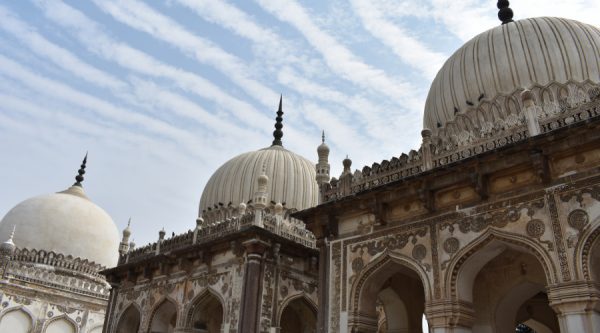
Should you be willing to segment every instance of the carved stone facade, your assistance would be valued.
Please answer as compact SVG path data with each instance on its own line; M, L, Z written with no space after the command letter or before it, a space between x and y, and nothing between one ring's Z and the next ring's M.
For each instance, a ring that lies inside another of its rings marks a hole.
M300 316L302 320L313 318L313 332L316 319L318 263L314 237L300 221L290 218L286 212L271 213L274 209L259 210L249 207L243 215L207 224L200 218L196 230L129 251L122 257L118 266L103 272L113 286L105 329L105 333L146 332L275 332L287 324L280 318L287 316ZM172 309L166 317L163 313L167 303ZM137 316L124 315L133 311ZM309 314L302 313L303 309Z
M50 252L16 248L12 254L4 253L0 259L0 327L0 331L11 328L10 332L23 332L40 333L52 330L52 326L59 327L66 333L101 333L110 288L103 277L97 273L104 267L84 260Z

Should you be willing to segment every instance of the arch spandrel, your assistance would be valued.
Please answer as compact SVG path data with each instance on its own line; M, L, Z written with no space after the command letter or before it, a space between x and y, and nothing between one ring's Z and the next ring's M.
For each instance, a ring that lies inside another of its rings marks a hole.
M444 276L445 293L446 297L456 300L463 300L459 294L459 279L464 278L461 274L469 263L470 259L476 258L475 256L481 255L482 263L476 264L472 269L473 276L465 276L474 278L479 270L488 262L495 257L494 251L498 252L496 255L501 253L501 246L515 249L520 252L524 252L533 255L538 261L543 268L547 284L555 284L558 280L558 276L555 263L544 248L538 243L531 239L521 235L510 233L493 228L489 228L484 232L461 249L452 257ZM481 251L486 248L491 251L483 252Z

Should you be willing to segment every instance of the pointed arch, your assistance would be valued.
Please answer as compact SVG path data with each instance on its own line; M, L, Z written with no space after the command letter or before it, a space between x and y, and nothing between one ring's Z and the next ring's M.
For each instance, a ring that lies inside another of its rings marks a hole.
M600 216L593 221L589 227L580 232L578 243L574 252L574 261L576 274L578 278L582 278L588 281L595 280L591 271L592 269L593 250L596 245L596 243L600 237Z
M432 286L430 278L423 267L413 259L402 254L386 251L360 271L352 283L350 295L349 314L349 329L374 333L377 329L377 298L384 284L401 282L405 287L410 288L409 293L399 293L404 297L414 297L415 306L411 306L411 312L418 312L421 306L424 311L425 303L432 300ZM422 313L418 313L419 323L422 317ZM412 292L412 296L408 295Z
M212 299L217 301L221 308L222 313L222 317L221 321L228 317L227 308L225 305L226 303L223 297L215 290L211 286L207 287L200 293L189 302L185 307L184 311L185 315L184 322L184 327L189 328L193 326L194 317L198 309L200 308Z
M72 319L63 313L62 315L57 316L50 319L45 322L42 331L44 333L79 333L80 331L79 325ZM71 329L69 332L69 327Z
M35 322L33 314L25 307L21 305L20 306L12 307L0 312L0 331L5 328L9 328L13 330L13 332L20 333L25 333L32 332L35 327ZM14 327L20 323L22 327ZM5 324L8 327L4 327Z
M279 307L276 317L275 327L280 327L281 323L281 318L283 314L284 309L292 302L299 300L305 302L308 307L312 310L315 315L315 317L318 312L318 308L316 304L304 293L300 293L288 297L284 299Z
M141 310L139 306L135 303L130 303L125 309L124 311L119 314L117 321L116 329L116 333L138 332L141 324Z
M171 333L176 325L177 319L179 315L179 310L177 304L175 300L168 296L164 296L157 304L153 309L150 316L149 321L148 332L152 332Z
M551 284L557 282L557 273L552 261L540 244L524 236L507 232L494 228L489 228L478 237L456 253L449 264L445 276L446 292L450 298L457 300L461 299L469 301L472 300L472 291L459 286L459 282L467 282L474 279L477 274L484 265L503 251L503 246L533 255L541 265L544 271L547 284ZM464 265L468 262L474 261L474 259L480 263L473 265Z

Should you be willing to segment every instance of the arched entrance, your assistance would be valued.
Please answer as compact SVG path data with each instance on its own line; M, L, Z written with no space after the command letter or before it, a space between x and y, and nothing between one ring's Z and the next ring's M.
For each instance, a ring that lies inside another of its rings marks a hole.
M44 333L75 333L76 331L76 327L73 323L68 320L64 318L60 318L52 321L49 323L44 331Z
M355 283L353 293L355 301L349 323L351 332L372 333L423 333L422 327L426 296L428 293L416 265L411 265L408 260L388 256L370 265Z
M177 316L177 307L172 301L168 300L164 300L154 311L151 321L149 333L173 333L176 326Z
M24 311L18 308L5 312L0 319L0 332L28 333L32 330L32 319L30 315Z
M548 282L548 271L544 265L544 261L532 247L515 241L506 241L492 235L464 256L468 256L458 268L457 278L455 282L458 298L465 302L472 302L474 314L472 332L493 333L514 332L518 325L522 324L532 328L537 327L542 332L559 332L557 316L549 304L546 289Z
M303 297L298 297L288 302L284 307L279 320L280 332L283 333L312 333L316 332L316 327L317 315L315 307L311 304Z
M224 315L223 307L221 301L214 295L210 292L207 291L194 300L188 313L187 326L193 333L217 333L221 332Z
M140 321L140 313L138 309L134 305L130 305L121 315L118 322L117 326L116 333L136 333L139 331Z

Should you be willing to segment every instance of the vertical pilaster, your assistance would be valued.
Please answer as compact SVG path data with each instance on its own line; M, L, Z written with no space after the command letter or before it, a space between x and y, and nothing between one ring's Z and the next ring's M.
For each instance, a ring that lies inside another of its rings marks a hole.
M269 245L265 242L258 239L252 239L243 243L246 249L246 265L244 277L240 314L239 332L248 333L259 332L259 320L260 304L262 289L262 277L263 255Z
M328 312L329 308L328 307L329 289L328 282L329 262L328 258L329 254L327 243L325 238L320 238L317 242L317 246L319 249L318 289L317 290L318 300L317 329L317 333L324 333L328 332L328 319L329 317Z
M600 293L596 288L592 282L579 281L565 283L559 284L548 287L548 293L550 305L556 313L558 318L560 330L561 333L574 332L600 333L600 312L598 312Z
M116 309L116 302L118 297L119 289L119 285L117 284L111 283L111 288L108 302L104 318L104 323L102 333L110 333L114 331L113 327L115 323L113 319L116 319L115 313Z

